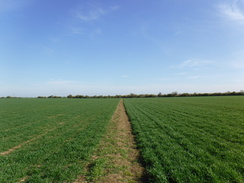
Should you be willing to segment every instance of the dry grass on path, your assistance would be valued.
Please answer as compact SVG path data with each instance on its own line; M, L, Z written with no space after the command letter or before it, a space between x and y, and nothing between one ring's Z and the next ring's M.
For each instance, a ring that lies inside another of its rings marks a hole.
M142 182L142 179L144 171L143 167L138 163L139 152L136 147L133 134L132 134L131 125L129 121L124 107L123 100L121 100L118 105L116 110L109 124L107 133L100 143L97 150L93 156L93 160L87 167L87 175L79 180L75 182L80 182L113 183L131 183Z

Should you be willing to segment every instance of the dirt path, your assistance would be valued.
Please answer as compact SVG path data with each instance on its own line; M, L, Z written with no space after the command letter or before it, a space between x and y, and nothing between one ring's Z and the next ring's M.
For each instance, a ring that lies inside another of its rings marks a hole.
M112 183L125 183L132 182L130 183L142 182L142 179L144 171L143 167L138 163L138 159L139 153L137 149L135 144L134 137L132 134L131 125L129 121L124 107L123 100L121 100L118 105L116 110L110 122L108 127L108 131L105 137L101 141L97 150L93 156L93 161L87 167L88 172L86 176L76 181L76 183L81 182Z
M114 165L115 169L120 170L113 173L113 172L108 169L106 170L110 173L108 175L103 178L100 182L141 182L140 180L142 176L143 172L143 168L142 167L138 162L139 152L136 148L136 143L135 145L134 137L132 134L131 125L128 119L128 117L125 111L123 101L122 99L119 103L117 108L113 116L112 121L113 124L110 129L111 130L113 131L114 139L117 142L114 144L112 144L113 148L116 149L113 153L106 155L108 156L112 156L111 161Z

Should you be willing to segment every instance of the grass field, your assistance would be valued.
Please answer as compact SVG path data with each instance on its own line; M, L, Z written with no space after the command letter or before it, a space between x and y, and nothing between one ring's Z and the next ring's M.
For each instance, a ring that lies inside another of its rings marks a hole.
M82 177L89 181L98 180L104 170L110 172L109 167L119 167L113 162L121 162L121 158L130 157L126 150L130 145L126 135L123 142L121 137L128 133L129 129L117 129L122 125L119 120L115 123L111 121L113 114L117 114L116 119L122 118L115 111L120 99L0 99L0 182L16 183L25 182L74 182L77 178ZM161 98L132 98L124 99L126 110L132 125L138 148L141 154L140 159L146 170L147 182L158 183L187 182L236 182L240 183L244 182L243 174L244 170L244 96L232 97L183 97ZM100 163L101 158L104 159L114 157L106 162ZM122 169L127 172L125 182L129 178L128 170ZM87 170L89 164L94 166ZM120 146L125 143L125 147Z
M113 114L119 101L118 99L86 99L82 100L74 99L4 99L0 101L0 182L46 182L66 182L74 181L78 176L84 172L84 167L106 130L107 125Z
M141 151L142 161L150 177L151 182L218 182L244 182L243 176L244 168L244 101L244 97L187 97L136 99L124 99L125 106L130 119L139 150Z

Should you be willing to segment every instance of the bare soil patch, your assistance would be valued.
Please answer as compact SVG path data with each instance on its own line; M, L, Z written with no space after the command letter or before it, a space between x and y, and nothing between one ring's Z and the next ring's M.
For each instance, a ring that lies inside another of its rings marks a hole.
M23 178L18 181L17 183L21 183L26 181L28 178L28 176L27 176Z

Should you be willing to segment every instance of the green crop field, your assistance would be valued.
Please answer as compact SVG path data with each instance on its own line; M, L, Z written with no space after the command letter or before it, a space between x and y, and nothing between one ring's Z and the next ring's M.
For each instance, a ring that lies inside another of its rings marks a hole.
M240 183L244 182L244 100L244 96L226 97L181 97L159 98L133 98L123 99L129 117L140 153L140 160L146 169L147 182L158 183L171 182L235 182ZM105 135L109 122L115 111L120 99L0 99L0 182L14 183L19 182L73 182L81 175L87 176L87 166L91 161L100 141Z
M221 183L226 182L244 182L243 176L244 170L244 97L187 97L161 98L125 99L124 103L132 125L134 135L135 135L138 147L141 152L141 158L144 166L149 174L150 182L198 182L217 182Z
M1 99L0 104L0 182L3 183L19 182L23 181L28 182L67 182L74 181L84 170L85 165L91 156L93 151L98 143L101 137L105 133L106 127L114 112L119 101L118 99L86 99L82 100L76 99Z

